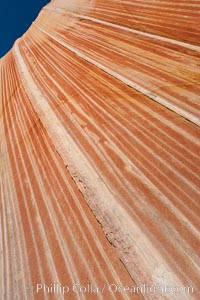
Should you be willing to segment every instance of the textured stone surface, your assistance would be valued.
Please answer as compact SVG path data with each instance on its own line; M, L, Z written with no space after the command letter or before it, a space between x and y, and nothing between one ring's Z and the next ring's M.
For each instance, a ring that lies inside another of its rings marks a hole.
M0 267L0 299L78 299L77 294L72 289L73 283L98 285L100 293L78 293L81 299L199 299L200 274L199 193L200 144L199 123L200 89L199 1L186 2L154 1L91 1L81 0L73 1L55 0L46 6L26 33L15 44L11 51L0 60L0 175L1 218L0 229L1 252ZM111 284L122 286L136 287L160 285L193 287L193 293L149 293L143 289L138 294L131 292L108 292ZM37 294L37 284L54 284L68 285L71 289L64 297L59 293L40 290Z

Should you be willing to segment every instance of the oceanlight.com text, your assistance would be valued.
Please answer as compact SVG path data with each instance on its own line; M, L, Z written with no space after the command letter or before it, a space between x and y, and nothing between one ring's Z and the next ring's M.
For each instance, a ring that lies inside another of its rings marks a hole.
M39 283L31 289L38 294L60 294L64 295L70 292L77 294L102 294L106 292L115 294L119 293L120 294L124 293L131 294L147 294L151 295L160 294L192 294L194 291L192 286L155 285L143 284L139 286L135 286L121 285L116 283L112 283L100 285L90 284L92 283L85 284L75 283L71 285L56 283L47 284L43 283Z

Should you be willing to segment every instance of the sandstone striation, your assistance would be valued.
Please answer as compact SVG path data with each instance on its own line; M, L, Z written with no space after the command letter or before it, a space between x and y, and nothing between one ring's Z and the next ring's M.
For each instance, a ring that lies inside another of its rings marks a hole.
M142 299L200 299L200 232L200 190L200 109L200 25L200 1L173 1L70 0L52 0L40 13L27 32L15 42L14 46L0 61L0 255L0 299Z

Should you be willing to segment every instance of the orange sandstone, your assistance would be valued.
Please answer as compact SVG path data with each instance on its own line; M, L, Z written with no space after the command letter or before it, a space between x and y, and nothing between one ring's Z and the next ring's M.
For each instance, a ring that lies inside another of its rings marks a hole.
M200 273L199 255L200 243L199 226L200 147L199 120L200 80L199 15L199 7L195 1L190 5L180 0L172 5L169 1L154 1L151 6L149 1L92 1L80 0L74 1L54 0L44 7L38 17L29 29L14 45L11 51L0 60L0 109L0 148L1 176L0 180L1 214L0 233L1 261L0 299L179 299L199 299Z

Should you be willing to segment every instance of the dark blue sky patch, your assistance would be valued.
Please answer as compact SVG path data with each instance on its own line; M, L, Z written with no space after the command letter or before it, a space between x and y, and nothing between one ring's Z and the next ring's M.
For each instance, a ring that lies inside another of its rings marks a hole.
M0 7L0 57L7 53L13 45L16 39L23 35L24 32L29 28L31 24L35 19L43 6L44 6L50 1L46 0L2 0Z

